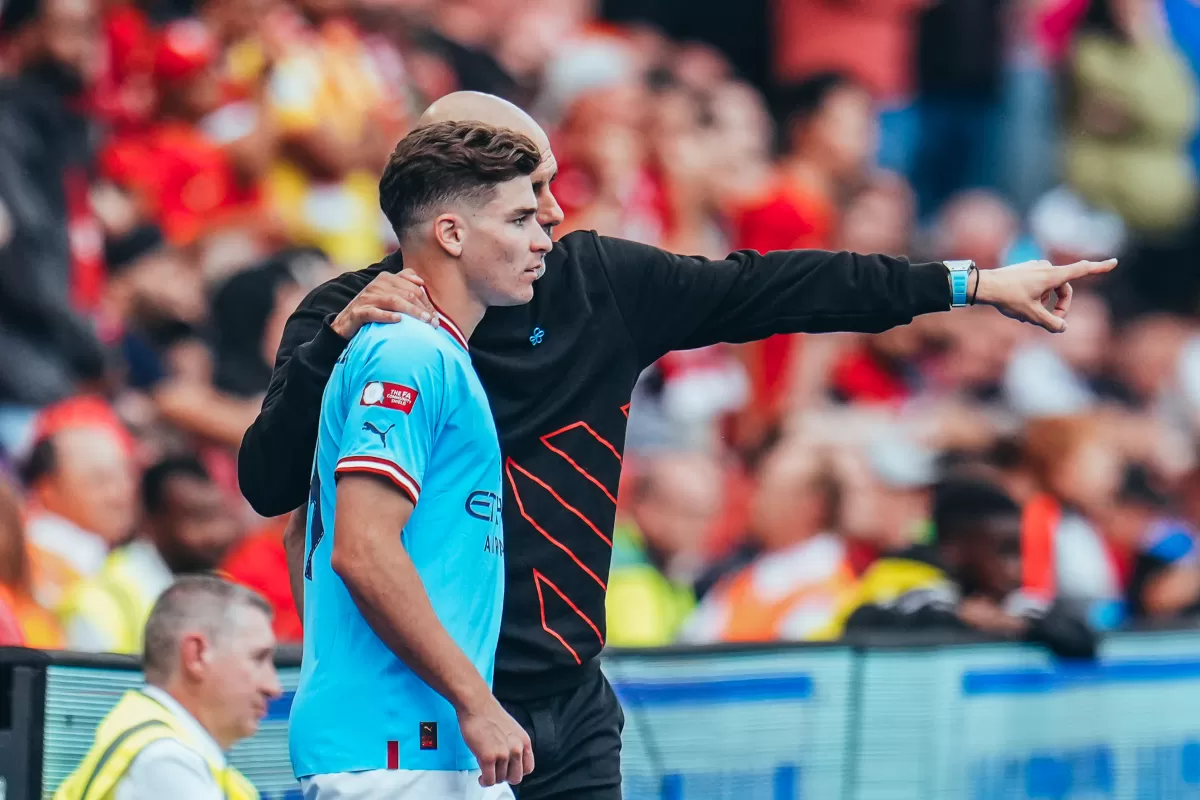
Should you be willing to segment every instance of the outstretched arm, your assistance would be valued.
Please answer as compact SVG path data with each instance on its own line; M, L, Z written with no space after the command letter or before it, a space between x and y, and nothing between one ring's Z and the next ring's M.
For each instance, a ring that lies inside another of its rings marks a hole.
M675 255L653 247L596 235L592 241L642 362L648 365L670 350L698 348L721 342L746 342L779 333L822 332L878 332L910 322L915 316L951 308L951 292L948 268L941 262L915 263L887 256L811 250L776 251L765 254L741 250L720 261ZM1112 269L1116 261L1059 266L1036 262L972 274L968 295L981 304L993 305L1008 316L1055 331L1062 331L1070 297L1069 281ZM1056 294L1058 302L1053 311L1042 305Z

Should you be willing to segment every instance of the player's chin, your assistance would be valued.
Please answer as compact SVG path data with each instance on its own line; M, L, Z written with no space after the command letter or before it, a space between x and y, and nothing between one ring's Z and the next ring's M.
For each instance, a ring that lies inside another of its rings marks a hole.
M506 292L502 302L496 304L508 306L522 305L530 302L534 297L533 280L523 279L519 285L513 287L511 291Z

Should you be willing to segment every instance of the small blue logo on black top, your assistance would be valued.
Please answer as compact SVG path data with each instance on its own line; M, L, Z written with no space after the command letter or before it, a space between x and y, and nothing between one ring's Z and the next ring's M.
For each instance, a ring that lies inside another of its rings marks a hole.
M545 331L539 327L535 327L532 334L529 338L531 345L536 346L541 344L545 337Z

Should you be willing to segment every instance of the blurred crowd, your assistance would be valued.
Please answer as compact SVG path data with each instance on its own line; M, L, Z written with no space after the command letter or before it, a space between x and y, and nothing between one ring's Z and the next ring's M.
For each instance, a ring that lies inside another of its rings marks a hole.
M881 335L800 335L671 354L645 372L634 395L609 592L610 645L829 639L914 588L950 588L949 603L965 626L1005 634L1018 603L1069 603L1098 630L1200 610L1200 460L1200 223L1196 179L1200 7L1190 0L780 0L751 2L769 19L770 80L751 84L727 54L703 41L673 39L649 21L611 21L599 0L0 0L0 643L137 653L148 608L177 574L217 569L268 597L282 641L303 635L288 588L280 519L258 519L237 492L235 451L267 388L284 321L310 289L340 271L365 267L397 245L377 202L377 177L392 147L431 101L458 88L494 92L526 107L548 128L561 169L553 189L567 216L558 233L582 228L715 259L734 249L819 248L974 261L983 269L1045 257L1057 263L1119 255L1123 266L1100 282L1076 286L1066 334L1051 336L979 307L930 316Z

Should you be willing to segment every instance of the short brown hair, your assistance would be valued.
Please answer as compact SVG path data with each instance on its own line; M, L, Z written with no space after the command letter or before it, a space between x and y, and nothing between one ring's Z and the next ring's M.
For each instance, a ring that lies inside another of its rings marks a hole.
M489 197L495 185L533 173L542 159L538 148L529 138L517 132L472 121L468 122L441 122L419 127L400 140L385 167L379 185L380 205L397 235L401 237L414 223L433 212L436 207L457 200L483 201Z

